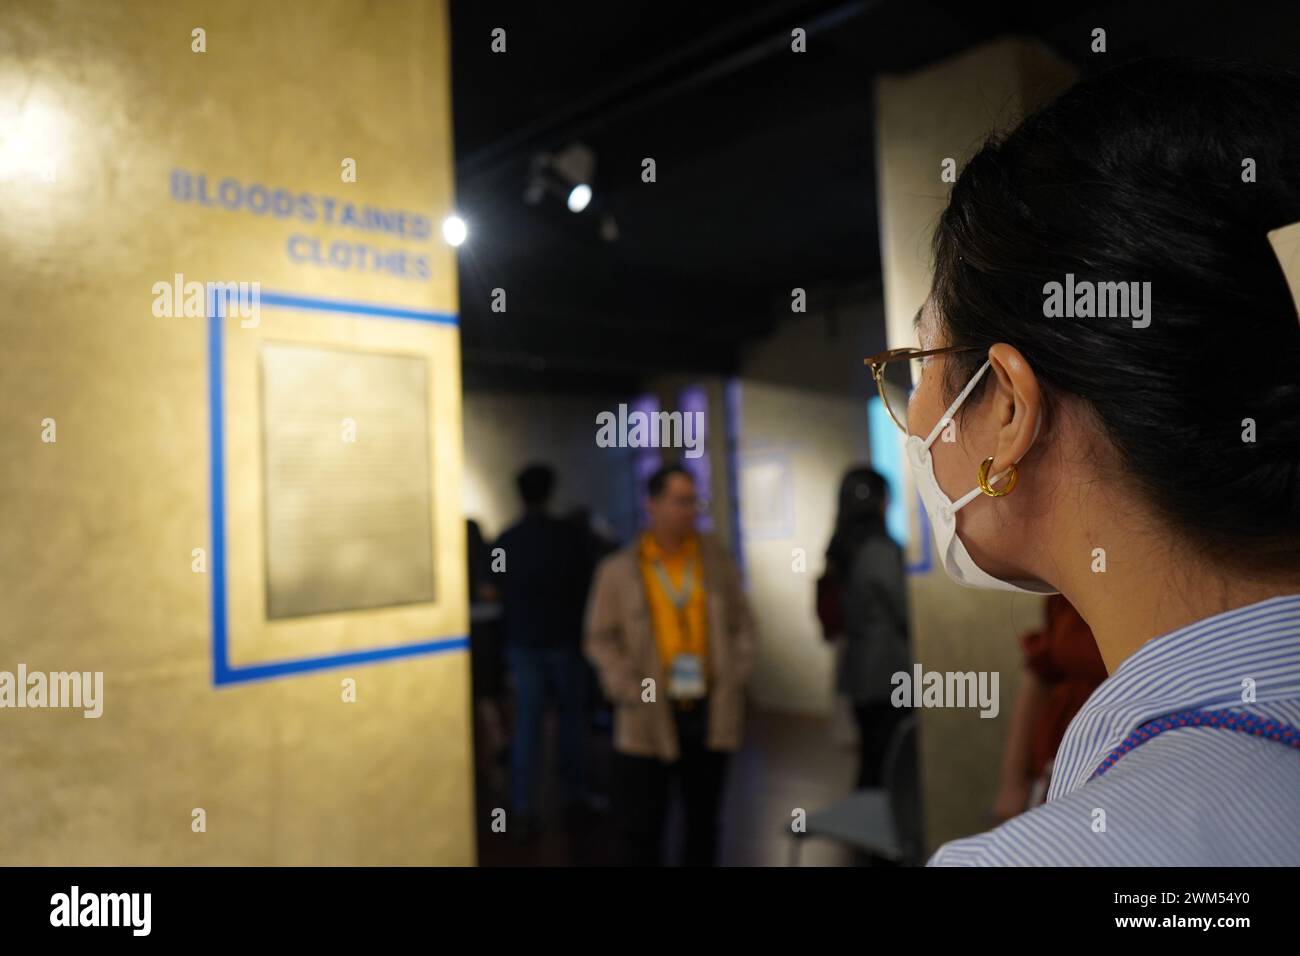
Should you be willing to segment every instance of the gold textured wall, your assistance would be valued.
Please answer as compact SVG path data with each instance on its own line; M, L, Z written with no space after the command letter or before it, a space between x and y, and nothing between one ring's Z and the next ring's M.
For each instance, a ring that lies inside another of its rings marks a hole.
M0 337L0 670L103 671L104 716L86 720L79 711L0 709L0 864L473 864L474 844L468 653L462 649L214 685L208 320L153 315L155 282L252 280L277 293L401 307L423 313L456 313L455 260L436 232L453 196L447 12L441 0L167 0L163 2L8 0L0 14ZM340 654L467 633L460 487L462 460L458 336L454 324L262 305L257 328L222 322L229 657L233 665ZM428 364L435 602L267 622L257 348L265 340L424 356ZM171 199L173 169L418 213L434 224L428 241L366 233ZM428 279L306 265L286 252L292 234L357 241L428 257ZM342 182L341 163L356 160L356 183ZM192 50L194 29L205 30L206 53ZM356 680L356 702L344 702L343 680ZM208 571L193 570L195 548L206 551ZM41 440L45 419L54 419L57 441ZM192 828L196 807L206 811L206 832Z

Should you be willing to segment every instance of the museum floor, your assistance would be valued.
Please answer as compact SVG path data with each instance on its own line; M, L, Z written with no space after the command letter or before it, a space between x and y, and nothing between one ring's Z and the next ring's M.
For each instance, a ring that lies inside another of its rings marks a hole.
M847 794L853 778L854 750L835 739L830 720L750 711L746 747L732 759L723 814L722 863L729 866L783 866L789 862L791 845L789 830L792 810L798 806L813 811ZM565 819L554 807L552 795L545 787L542 796L543 827L533 840L522 842L510 835L490 832L491 809L504 805L508 774L502 766L480 767L477 797L479 812L478 854L480 866L595 866L616 864L616 832L610 815L586 814L580 819ZM801 865L844 865L850 862L847 852L821 841L810 841L801 852ZM592 777L599 791L607 779L611 750L608 732L594 731L591 738ZM547 724L548 761L555 729Z

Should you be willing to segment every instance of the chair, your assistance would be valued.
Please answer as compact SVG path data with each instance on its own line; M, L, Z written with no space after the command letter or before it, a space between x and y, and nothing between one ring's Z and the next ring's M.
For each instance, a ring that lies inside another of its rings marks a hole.
M899 865L915 865L920 862L922 829L917 752L917 716L909 715L896 727L884 759L883 771L884 787L858 790L846 798L807 816L805 831L793 833L791 865L800 865L800 853L804 840L815 837L828 839L856 850L872 859Z

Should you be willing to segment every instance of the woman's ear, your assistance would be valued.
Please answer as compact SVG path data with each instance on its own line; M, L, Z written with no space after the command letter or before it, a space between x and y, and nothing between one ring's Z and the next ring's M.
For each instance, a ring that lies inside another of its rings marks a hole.
M998 430L990 475L997 475L1022 458L1033 444L1044 412L1041 390L1035 373L1019 350L1007 343L997 343L989 349L990 369L993 377L991 397Z

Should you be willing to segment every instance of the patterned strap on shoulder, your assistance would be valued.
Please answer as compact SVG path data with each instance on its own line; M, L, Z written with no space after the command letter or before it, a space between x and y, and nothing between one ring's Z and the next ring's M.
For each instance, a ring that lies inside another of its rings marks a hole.
M1102 775L1126 754L1147 741L1165 731L1186 727L1207 726L1230 730L1278 742L1294 749L1300 749L1300 730L1288 724L1251 715L1225 710L1202 710L1190 709L1172 713L1143 724L1131 733L1108 755L1091 775L1090 780Z

